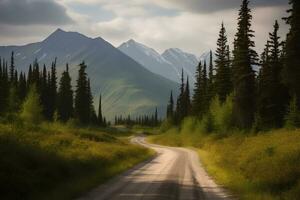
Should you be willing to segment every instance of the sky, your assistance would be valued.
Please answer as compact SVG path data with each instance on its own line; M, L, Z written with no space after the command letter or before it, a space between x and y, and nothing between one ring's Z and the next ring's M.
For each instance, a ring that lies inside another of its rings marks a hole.
M76 31L91 37L101 37L117 47L122 43L132 39L151 47L161 53L166 49L175 47L199 55L211 49L215 49L219 30L222 22L224 22L230 44L232 44L236 30L237 18L241 0L0 0L0 45L20 45L40 41L44 39L58 28L68 31ZM262 51L275 20L278 20L281 26L280 33L284 39L289 27L282 21L282 17L287 16L286 11L289 7L288 0L250 0L250 6L252 10L253 18L253 29L255 33L256 48L258 52Z

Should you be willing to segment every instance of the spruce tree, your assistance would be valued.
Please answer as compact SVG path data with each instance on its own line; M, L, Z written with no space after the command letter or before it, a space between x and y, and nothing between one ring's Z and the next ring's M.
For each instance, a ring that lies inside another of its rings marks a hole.
M79 66L80 66L80 68L78 72L78 76L76 88L75 93L75 114L80 123L84 124L88 124L90 121L90 111L91 107L90 106L90 102L88 88L88 83L86 71L85 71L87 67L85 63L83 61Z
M204 64L202 72L202 106L201 104L202 110L202 115L206 114L207 111L209 106L208 107L209 103L209 99L210 97L208 91L208 82L207 69L207 65L205 60L204 63Z
M21 73L20 74L18 85L18 96L20 100L20 102L23 102L25 99L26 98L27 90L26 78L25 74Z
M174 103L173 96L173 92L171 91L169 102L167 108L167 119L171 121L172 122L174 115Z
M202 110L203 100L203 95L204 93L203 88L202 84L203 86L202 69L202 65L200 61L197 67L195 78L196 80L194 88L194 92L192 100L192 113L194 116L201 117L203 113L202 114L203 108Z
M254 49L255 43L250 39L254 37L253 32L251 29L251 22L252 18L251 11L249 7L249 0L243 0L241 7L239 11L238 24L238 30L234 40L233 61L232 65L233 69L234 99L234 120L237 127L242 128L250 128L254 120L255 106L255 74L252 68L252 64L257 64L257 55Z
M14 78L15 76L15 72L14 57L14 53L12 50L11 57L10 67L9 76L9 80L11 84L14 84L15 82Z
M69 119L73 117L73 112L74 114L73 107L73 93L71 83L71 78L69 74L69 71L68 64L66 65L66 69L62 74L62 76L60 80L58 94L57 108L59 119L64 122L68 121Z
M208 82L208 100L210 101L215 95L215 78L214 73L213 56L212 51L210 51L210 61L209 65Z
M49 107L48 111L47 116L46 116L48 120L53 120L53 117L56 110L57 102L57 84L56 67L56 58L55 60L52 64L51 68L51 72L50 81L48 82L49 86L49 102L48 107Z
M289 11L290 15L286 20L287 24L291 25L290 26L290 30L287 36L286 44L285 49L285 54L283 74L283 79L284 83L288 86L290 92L290 96L296 96L297 106L300 107L300 66L300 11L300 4L299 0L290 0L290 3L292 7Z
M190 93L189 82L189 78L187 77L186 85L184 93L184 117L187 117L191 112L191 106Z
M102 126L104 125L103 121L102 108L102 97L100 93L99 101L98 114L98 123L101 127Z
M226 100L227 96L232 92L232 79L230 67L230 55L229 46L227 45L228 41L227 39L226 30L223 23L222 22L221 29L219 35L219 37L217 42L216 59L215 64L216 62L216 77L215 75L216 81L216 92L218 96L221 103L223 104Z

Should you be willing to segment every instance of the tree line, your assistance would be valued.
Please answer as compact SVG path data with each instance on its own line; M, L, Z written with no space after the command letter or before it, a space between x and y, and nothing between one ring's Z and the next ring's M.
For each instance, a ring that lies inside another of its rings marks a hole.
M158 118L158 112L156 107L155 112L155 113L151 115L141 115L134 118L133 118L129 115L126 117L121 116L123 115L117 116L115 116L115 125L121 125L130 126L137 125L151 127L155 127L160 125L161 123L161 119Z
M52 62L50 70L47 70L46 64L41 68L37 60L30 64L27 76L24 72L19 73L16 69L14 58L14 52L12 52L9 64L6 59L0 58L0 117L14 121L19 115L38 120L39 119L50 121L57 121L66 122L72 119L77 120L79 124L85 125L94 124L92 125L106 126L106 119L102 116L101 103L101 96L100 98L98 116L96 113L93 104L93 97L91 91L90 80L87 75L86 71L87 65L83 62L79 64L78 77L76 84L76 89L73 91L71 83L71 78L69 72L69 66L67 63L58 84L56 68L56 59ZM31 123L35 123L35 120L31 120Z
M190 98L190 92L188 76L185 81L183 71L182 75L179 95L175 103L172 91L167 108L167 121L173 124L180 124L186 117L191 116L197 117L198 119L209 118L210 112L210 105L215 97L221 105L226 103L229 98L232 105L232 123L235 128L246 129L254 128L258 130L263 130L282 127L287 124L294 127L300 127L300 46L300 2L295 0L290 0L291 9L288 11L289 17L283 19L291 26L286 40L282 40L278 34L279 26L277 19L274 23L273 30L270 34L264 50L260 57L255 51L254 32L251 28L252 16L251 10L249 7L249 0L243 0L239 12L237 33L235 34L232 52L229 48L225 25L222 22L217 43L217 48L215 54L217 60L213 61L213 53L210 51L210 61L208 67L206 62L200 62L196 71L196 81L193 96ZM253 70L253 66L259 66L259 73Z

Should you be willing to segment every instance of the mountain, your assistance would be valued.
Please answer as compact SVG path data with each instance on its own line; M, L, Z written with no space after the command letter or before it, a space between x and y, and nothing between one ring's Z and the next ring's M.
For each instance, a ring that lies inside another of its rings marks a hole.
M142 65L147 69L152 72L160 75L173 81L180 82L181 74L181 70L184 69L184 72L190 77L192 77L191 80L193 82L194 75L196 67L198 63L197 57L191 54L181 51L183 50L173 48L167 50L162 54L160 54L152 48L146 46L131 39L128 41L120 45L118 49Z
M156 106L161 117L165 114L165 109L169 96L170 90L177 91L178 85L174 82L151 72L146 69L134 60L120 51L102 38L90 38L76 32L68 32L58 29L43 41L23 46L10 46L0 47L0 56L9 60L11 52L15 51L15 62L18 70L27 71L30 63L37 59L41 65L45 63L48 66L57 57L58 74L64 70L66 63L69 63L71 76L74 83L77 77L78 64L84 60L88 67L87 72L90 78L94 96L95 105L98 106L98 97L100 92L102 93L103 111L106 116L111 120L116 115L125 115L130 114L134 116L140 114L148 114L153 112Z
M183 68L184 70L184 72L189 76L192 83L194 83L194 79L197 65L198 65L199 61L195 55L188 53L185 52L177 48L169 48L171 49L167 49L162 55L164 59L165 58L168 61L175 67L176 71L180 73Z

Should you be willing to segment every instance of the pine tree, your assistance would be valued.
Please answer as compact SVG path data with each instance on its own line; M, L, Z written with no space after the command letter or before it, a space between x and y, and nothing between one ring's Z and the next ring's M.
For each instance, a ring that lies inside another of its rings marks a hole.
M102 110L102 97L100 93L99 101L98 114L98 123L101 127L102 126L104 125L103 121L104 123L103 119Z
M189 78L187 77L186 85L185 85L186 87L184 93L184 117L187 117L191 112L191 106L190 93L189 82Z
M158 124L158 113L157 106L155 110L154 121L154 126L157 126Z
M209 102L215 95L215 79L214 72L213 57L212 51L210 51L210 58L209 69L209 73L208 78L209 76L208 83L208 88Z
M27 90L26 78L25 74L21 73L20 74L18 85L18 96L20 100L20 102L23 102L25 99L26 98Z
M69 68L67 63L66 68L66 69L62 74L62 76L60 80L58 94L57 108L59 119L64 122L68 121L69 119L73 117L73 112L74 114L73 107L73 93L71 83L71 78L69 74Z
M184 73L182 68L181 82L180 89L180 93L177 100L176 111L175 117L176 123L179 123L184 119L186 111L185 113L185 90L184 77Z
M227 39L226 30L223 23L222 23L218 41L217 42L216 59L215 64L216 62L216 92L218 96L221 103L223 104L226 100L227 96L232 92L232 79L230 67L230 54L229 47L227 44L228 40Z
M197 67L195 78L196 80L194 88L194 94L192 100L192 114L195 116L201 117L203 114L203 106L202 108L203 102L203 95L204 93L203 88L202 84L203 86L202 69L202 65L200 61Z
M49 86L49 94L48 111L47 116L46 116L48 120L53 120L53 117L56 110L57 102L57 84L56 67L56 58L55 60L52 64L51 69L50 81L48 82Z
M262 66L261 73L259 79L259 96L258 109L261 121L261 125L265 128L273 128L282 126L285 113L285 109L288 102L286 90L285 86L281 82L281 75L283 67L282 61L280 57L282 53L282 42L280 42L280 38L278 35L279 26L276 20L274 27L274 31L268 35L270 35L270 39L267 44L266 49L262 56Z
M209 101L208 86L208 82L207 69L207 65L205 60L204 63L204 64L202 72L202 106L201 104L202 110L202 115L206 114L207 111L209 106L207 105L209 105Z
M172 122L174 118L174 103L173 96L173 92L171 91L169 102L167 108L167 119L171 121Z
M238 31L235 37L234 46L233 57L233 64L234 96L234 113L235 123L237 127L242 128L250 128L254 120L255 106L255 74L252 68L252 64L257 64L257 53L253 50L255 43L250 39L254 37L253 32L251 29L251 22L252 18L251 11L249 7L249 0L243 0L241 7L239 11L238 26Z
M15 76L15 72L14 57L14 53L12 50L11 56L10 69L9 80L11 84L14 84L15 82L14 78Z
M88 83L86 71L85 71L87 67L83 61L79 66L80 66L80 68L78 72L78 76L76 88L75 93L75 114L80 123L84 124L88 124L90 121L90 99L88 98L89 94L88 89Z
M285 49L285 59L283 73L283 79L284 83L288 86L290 93L291 96L296 96L297 106L300 107L300 66L299 68L300 62L300 2L297 0L290 0L290 3L292 7L289 11L290 15L286 20L287 24L291 26L288 34L287 37Z

